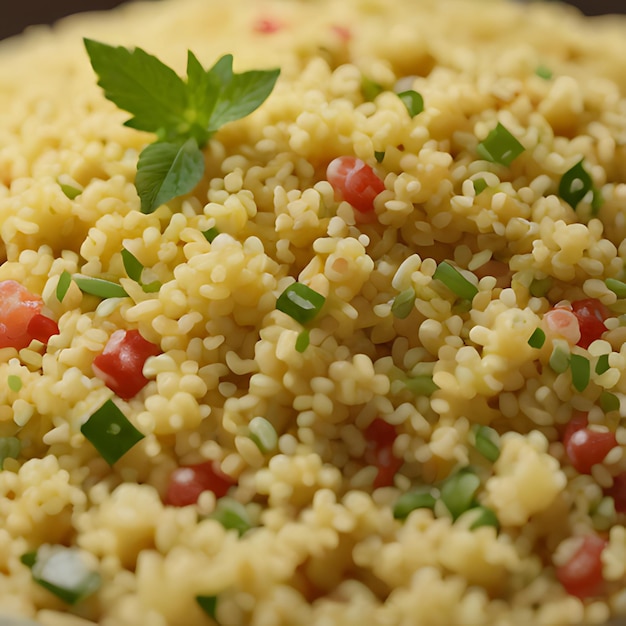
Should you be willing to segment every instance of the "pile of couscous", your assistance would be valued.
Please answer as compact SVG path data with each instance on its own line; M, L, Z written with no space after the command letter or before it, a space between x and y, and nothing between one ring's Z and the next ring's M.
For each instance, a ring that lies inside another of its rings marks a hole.
M554 3L521 5L499 0L165 0L132 4L104 15L75 17L2 43L0 52L0 624L19 616L45 626L279 626L360 624L405 626L602 624L626 613L626 170L626 22L592 20Z

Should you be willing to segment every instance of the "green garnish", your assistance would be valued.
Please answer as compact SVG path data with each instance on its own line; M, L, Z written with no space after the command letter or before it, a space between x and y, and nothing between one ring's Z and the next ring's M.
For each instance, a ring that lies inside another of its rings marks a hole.
M373 101L378 95L384 91L384 87L366 76L362 76L361 81L361 92L364 100L369 101Z
M626 298L626 283L616 279L612 278L605 279L605 283L608 289L612 291L616 294L618 298Z
M396 501L393 507L393 516L397 519L406 519L412 511L421 508L435 509L436 498L433 494L433 489L430 487L423 487L412 491L402 494Z
M620 409L620 401L618 397L614 394L607 391L603 391L600 395L599 402L601 409L606 413Z
M599 356L596 364L595 371L596 374L601 375L610 369L609 360L609 354L604 354Z
M72 276L67 270L63 270L59 277L56 288L56 296L58 301L62 302L70 286L72 280Z
M416 294L414 288L409 288L399 293L394 300L391 307L391 311L395 318L404 319L413 311Z
M549 364L552 370L559 374L564 372L568 369L570 361L570 353L559 345L554 345L549 361Z
M484 178L479 178L472 181L475 193L475 195L478 195L487 188L488 188L488 184Z
M107 280L93 277L81 276L76 276L72 277L74 281L82 291L87 294L96 296L104 299L120 297L127 297L128 295L121 285Z
M296 339L295 348L297 352L302 353L306 350L310 343L310 334L308 330L304 328L298 335Z
M539 349L542 348L545 342L546 338L545 332L541 328L537 327L528 340L528 343L531 347Z
M380 164L384 159L385 155L385 151L376 151L375 150L374 155L376 162Z
M209 243L212 243L219 233L218 229L216 227L212 227L205 231L201 231L203 235Z
M128 249L122 248L121 254L125 270L129 278L141 284L141 277L144 266Z
M142 290L146 293L155 293L159 291L162 285L161 281L156 280L146 284L141 283Z
M217 596L207 596L199 595L194 598L198 604L207 615L216 621Z
M27 553L21 557L21 562L31 568L32 577L35 582L55 595L67 604L74 605L93 594L101 586L101 578L98 572L92 570L86 565L81 549L59 545L44 545L35 553Z
M545 80L550 80L553 76L553 72L547 66L543 65L540 65L536 67L535 72L536 75Z
M588 386L590 379L590 362L588 358L578 354L572 353L570 356L570 367L572 375L572 384L577 391L582 392Z
M0 437L0 471L3 467L5 459L10 458L17 459L21 450L21 441L15 437Z
M64 194L68 199L73 200L83 192L83 190L74 186L66 184L59 182L59 186Z
M560 181L558 191L558 195L570 205L574 210L588 193L593 190L593 182L590 176L583 166L583 158L577 163L565 173L564 173Z
M96 411L90 417L81 427L81 431L108 463L112 465L116 462L145 436L135 428L113 401L109 399Z
M7 380L7 384L10 390L15 392L19 392L22 387L22 381L20 377L12 374L13 375L8 375Z
M485 160L507 166L525 150L524 146L499 122L496 127L491 131L485 139L477 145L477 154Z
M495 512L489 508L482 506L478 506L471 509L471 514L476 517L469 527L471 531L482 526L491 526L499 530L500 524Z
M420 93L413 90L407 90L397 94L400 99L404 104L410 116L414 117L424 110L424 101L422 96Z
M419 375L412 377L407 377L405 381L404 381L407 388L417 396L424 396L429 397L436 391L440 389L434 382L432 376L428 375Z
M444 482L441 488L441 499L450 513L455 521L464 512L474 507L474 497L480 485L480 480L478 476L468 468L464 468L451 476Z
M552 285L552 279L549 277L542 279L533 279L529 287L530 294L534 297L542 297L546 295L550 289Z
M432 277L440 281L457 296L463 299L471 301L478 292L477 287L467 280L459 271L446 261L442 261L438 266Z
M256 416L249 422L249 436L263 453L267 453L275 449L278 444L278 436L274 427L266 418L260 416Z
M499 436L497 432L492 428L482 425L477 425L473 428L474 442L474 446L478 452L488 460L492 462L497 461L500 455Z
M221 523L224 528L237 530L240 536L252 527L252 523L244 505L232 498L225 496L218 500L215 510L210 517Z
M309 322L318 314L325 302L326 298L303 283L295 282L286 288L276 301L276 308L285 313L302 324Z
M92 65L107 98L133 116L124 124L132 128L157 134L157 142L146 146L139 156L135 185L140 198L142 212L151 213L162 204L192 191L204 176L204 157L202 149L218 129L226 123L243 118L258 108L270 95L280 73L279 69L234 73L232 68L233 56L229 55L222 56L211 69L205 70L192 52L188 52L186 81L157 58L139 48L130 49L120 46L112 46L90 39L83 40Z

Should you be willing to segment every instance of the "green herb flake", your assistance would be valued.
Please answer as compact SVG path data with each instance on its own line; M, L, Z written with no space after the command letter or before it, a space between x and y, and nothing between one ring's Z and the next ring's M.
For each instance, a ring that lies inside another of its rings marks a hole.
M393 508L393 515L395 519L406 519L411 512L417 509L422 508L434 509L436 502L436 498L431 487L423 487L403 494L395 501Z
M553 73L551 69L546 66L542 64L535 68L535 74L539 77L545 80L549 80L553 78Z
M564 373L568 369L570 362L570 353L559 345L554 345L549 361L549 364L552 370L559 374Z
M244 505L232 498L225 496L218 500L215 510L211 516L211 518L216 520L225 528L229 530L236 530L240 537L252 527L252 522Z
M581 355L573 353L570 357L570 367L572 375L572 384L577 391L582 392L588 386L590 379L590 363L589 359Z
M400 319L404 319L410 315L414 308L416 294L414 288L408 288L399 293L394 300L391 307L391 311L394 317Z
M56 288L55 294L59 302L62 302L71 284L72 278L71 274L67 271L63 270L59 277Z
M75 275L73 279L83 293L96 296L104 299L120 297L127 297L128 295L121 285L107 280L93 277Z
M440 389L433 380L432 376L428 375L417 375L419 376L407 377L405 381L406 388L417 396L422 396L429 397L436 391Z
M499 530L500 524L496 514L492 509L482 506L478 506L471 509L470 513L473 518L473 520L469 527L471 531L483 526L490 526Z
M471 301L478 292L478 288L468 280L454 267L446 261L442 261L438 266L433 275L433 278L440 281L457 296L463 299Z
M612 411L616 411L620 409L620 401L618 397L614 394L608 391L604 391L600 394L599 403L601 408L606 414Z
M552 286L552 279L549 277L541 279L534 279L529 286L529 290L530 294L534 297L543 297L547 295Z
M398 98L403 102L410 116L415 117L424 110L424 102L423 97L420 93L413 90L406 90L408 91L403 91L397 94Z
M534 348L538 349L542 348L545 342L546 338L545 332L541 328L537 327L533 332L528 340L528 345Z
M310 334L308 329L303 329L298 335L296 339L295 348L297 352L302 353L307 349L310 343Z
M378 83L371 79L365 76L362 76L361 81L361 91L363 98L367 101L373 101L378 95L384 91L384 87Z
M472 181L475 193L475 195L478 195L488 188L488 184L484 178L479 178Z
M478 425L473 428L474 442L474 446L478 452L488 460L493 462L497 461L500 455L500 446L499 435L493 428L483 425Z
M202 234L209 243L212 243L219 233L218 229L215 227L213 227L201 232L203 233Z
M157 280L145 284L141 284L142 290L146 293L155 293L159 291L162 286L161 282Z
M618 298L626 298L626 283L622 281L612 278L605 279L605 283L608 289L612 291L616 294Z
M295 282L286 288L276 301L276 308L285 313L302 324L306 324L314 319L320 311L325 302L326 298L303 283Z
M207 615L216 621L217 600L217 596L211 596L199 595L195 597L197 603Z
M574 209L576 209L578 205L593 188L593 182L590 176L583 166L583 158L577 163L565 173L564 173L560 181L558 189L558 195Z
M524 152L525 148L499 121L496 127L489 133L486 139L479 143L477 147L477 152L479 156L485 160L503 165L508 166L520 155Z
M597 375L601 375L610 369L609 360L609 354L603 354L598 357L595 368L595 372Z
M23 554L20 558L20 562L26 566L26 567L31 568L35 564L37 557L37 551L31 551Z
M123 248L121 252L124 267L128 277L138 283L141 283L141 277L144 267L142 263L127 249Z
M90 417L81 427L81 432L92 444L106 461L111 465L115 463L123 456L137 443L144 438L143 434L135 428L113 401L109 399L96 411Z
M455 521L461 514L473 507L475 494L480 486L480 480L478 476L468 468L464 468L451 476L444 482L441 488L441 499L452 516Z
M7 384L10 390L14 392L19 392L21 389L23 384L21 378L17 375L12 374L7 376Z
M204 157L202 149L217 130L226 123L240 119L253 112L265 101L272 91L280 73L278 69L234 73L232 67L233 55L226 55L219 59L211 69L205 70L190 50L187 59L187 80L183 79L157 58L139 48L130 49L119 46L112 46L90 39L83 39L92 66L106 97L122 109L132 114L124 124L138 130L155 133L158 141L147 146L139 156L135 185L140 198L142 212L150 213L171 200L192 191L204 174Z
M72 185L66 184L59 182L59 186L64 194L68 199L73 200L81 194L83 190L79 188Z
M379 162L379 164L383 162L385 155L385 151L375 151L374 154L375 159L378 164Z
M21 441L15 437L10 436L8 437L0 437L0 470L3 469L5 459L9 458L18 459L21 449Z

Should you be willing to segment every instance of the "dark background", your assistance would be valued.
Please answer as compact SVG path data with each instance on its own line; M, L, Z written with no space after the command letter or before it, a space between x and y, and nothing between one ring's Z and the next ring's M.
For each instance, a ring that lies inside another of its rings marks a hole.
M73 13L89 10L102 10L112 8L121 4L125 0L13 0L10 7L5 8L0 19L0 39L19 33L30 24L50 23L63 16ZM588 15L596 15L606 13L626 13L626 0L567 0ZM207 2L216 0L206 0Z

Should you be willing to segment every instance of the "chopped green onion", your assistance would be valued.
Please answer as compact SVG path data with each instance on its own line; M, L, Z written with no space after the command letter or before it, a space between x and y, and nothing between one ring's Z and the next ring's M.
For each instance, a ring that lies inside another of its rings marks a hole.
M499 521L494 511L489 508L482 506L478 506L471 509L470 515L475 516L474 520L469 527L471 531L482 526L490 526L494 527L498 530L500 527Z
M212 243L219 233L218 229L216 227L212 227L205 231L201 231L203 235L209 243Z
M626 283L616 279L612 278L608 278L604 280L607 288L616 294L618 298L626 298Z
M529 286L529 290L530 294L534 297L542 297L546 295L550 289L552 285L552 279L549 277L542 279L534 279Z
M363 97L366 101L373 101L378 95L384 91L383 86L369 78L365 76L362 76L361 83L361 90Z
M101 581L100 575L88 567L82 551L77 548L58 545L43 545L39 549L31 566L32 577L34 581L68 604L73 605L93 594L100 587ZM33 560L29 555L23 555L22 563L27 564Z
M205 596L199 595L194 598L198 604L207 615L216 621L217 596Z
M421 508L434 509L436 501L432 488L428 487L424 487L403 494L397 499L393 507L393 516L397 519L406 519L412 511Z
M131 449L134 445L144 438L143 434L135 428L113 401L109 399L96 411L90 417L81 427L81 432L94 446L105 460L112 465Z
M22 387L22 381L20 377L16 375L9 375L7 378L7 384L10 390L15 392L19 392Z
M609 354L604 354L599 356L596 364L595 371L596 374L601 375L610 369L609 360Z
M441 488L441 499L455 520L464 512L473 507L474 497L480 485L480 480L478 476L467 467L450 476L443 484Z
M558 195L570 205L574 210L593 187L593 183L591 177L583 167L583 158L577 163L565 173L564 173L559 184Z
M479 143L477 147L477 152L479 156L488 161L507 166L525 150L524 146L499 122L497 126L489 133L485 140Z
M590 379L590 363L589 359L581 355L572 353L570 357L570 366L572 374L572 381L573 385L577 391L582 392L588 386Z
M424 101L421 94L413 90L407 90L397 94L400 99L404 104L410 116L414 117L424 110Z
M419 375L412 377L407 377L405 381L406 387L417 396L424 396L428 397L440 388L434 383L432 376L428 375Z
M21 450L21 441L15 437L0 437L0 469L3 469L5 459L10 458L17 459Z
M488 184L484 178L479 178L472 181L475 193L475 195L479 195L483 191L488 188Z
M221 523L223 527L229 530L237 530L240 536L253 526L245 506L236 500L227 496L219 499L214 512L210 517Z
M478 292L478 288L469 281L455 268L447 262L443 261L438 266L432 277L440 281L458 297L471 301Z
M142 289L145 293L155 293L159 291L162 286L161 282L157 280L156 280L149 283L141 285Z
M128 277L136 282L141 283L141 277L144 266L129 250L123 248L121 252L124 267Z
M599 402L601 409L606 413L613 411L619 410L620 406L620 401L618 397L614 394L607 391L603 391L600 395Z
M83 190L74 186L62 183L58 183L62 191L68 199L73 200L79 195L81 194Z
M74 276L74 281L83 292L87 294L96 296L104 299L120 297L127 297L128 295L121 285L107 280L93 277L81 276Z
M541 328L537 327L528 340L528 343L531 347L539 349L542 348L545 342L546 338L545 332Z
M474 446L479 453L491 462L497 461L500 455L499 438L497 431L487 426L481 425L477 425L473 428L474 440Z
M404 319L413 311L416 294L414 288L409 288L399 293L394 300L391 307L391 311L395 318Z
M278 437L274 426L266 419L260 416L256 416L249 422L249 436L259 448L264 453L270 452L276 448L278 443Z
M555 345L552 352L549 360L549 364L553 371L559 374L564 372L568 369L570 360L570 353L562 348L560 345Z
M535 72L536 75L545 80L550 80L553 76L553 72L547 66L543 65L540 65L536 67Z
M374 154L375 159L377 163L382 163L383 160L385 156L385 152L383 151L375 151Z
M62 302L71 284L72 279L71 275L67 270L63 270L59 277L56 288L56 296L58 301Z
M37 551L32 551L23 554L20 558L20 562L26 566L30 569L35 564L37 557Z
M310 341L310 335L308 330L305 329L299 333L296 339L295 348L298 353L303 353L309 345Z
M276 308L302 324L305 324L315 318L324 304L326 298L303 283L295 282L286 288L276 301Z

